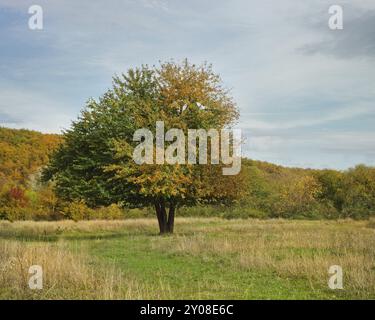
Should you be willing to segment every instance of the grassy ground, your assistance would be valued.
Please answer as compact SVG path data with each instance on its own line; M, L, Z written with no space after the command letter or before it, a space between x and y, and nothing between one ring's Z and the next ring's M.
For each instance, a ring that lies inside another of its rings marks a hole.
M20 298L25 299L189 299L335 299L375 299L375 221L298 221L276 220L225 220L217 218L179 218L176 223L174 236L157 236L157 225L155 219L144 219L120 221L50 222L0 222L0 299ZM28 267L35 264L42 265L44 274L44 287L41 291L28 289ZM329 290L327 283L329 278L328 269L332 265L341 265L344 273L344 290Z

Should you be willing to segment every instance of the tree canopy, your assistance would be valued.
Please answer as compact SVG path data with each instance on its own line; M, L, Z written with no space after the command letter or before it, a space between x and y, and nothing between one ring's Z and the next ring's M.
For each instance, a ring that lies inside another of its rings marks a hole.
M126 73L113 78L113 87L97 100L89 100L81 115L64 134L64 142L53 156L43 175L45 180L55 179L57 195L68 200L84 199L89 206L107 205L115 202L130 207L154 206L159 223L160 233L173 232L175 210L178 206L202 203L219 203L230 204L242 195L242 176L222 176L221 171L222 165L212 165L209 160L205 165L184 164L136 164L132 157L137 142L133 140L133 134L137 129L146 128L155 133L157 121L164 121L165 131L174 128L182 129L186 133L188 129L220 129L229 128L238 119L238 109L228 92L223 86L220 77L214 73L211 66L206 64L197 66L185 60L181 63L170 62L162 63L157 67L144 66L130 70Z

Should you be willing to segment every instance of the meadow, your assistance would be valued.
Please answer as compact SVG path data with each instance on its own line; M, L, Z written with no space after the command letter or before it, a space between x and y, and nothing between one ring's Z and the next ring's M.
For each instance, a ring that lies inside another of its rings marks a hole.
M266 220L251 219L193 218L176 218L175 235L159 236L156 219L145 219L78 221L36 222L32 221L0 222L0 299L375 299L375 220L325 220L317 221L272 219ZM344 276L344 290L330 290L327 283L329 278L328 269L332 265L342 265ZM43 290L31 290L28 286L28 268L32 265L40 265L43 269Z

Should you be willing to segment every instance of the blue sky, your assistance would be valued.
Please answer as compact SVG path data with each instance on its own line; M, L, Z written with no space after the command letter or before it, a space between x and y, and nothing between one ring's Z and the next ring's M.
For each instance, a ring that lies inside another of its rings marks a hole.
M362 163L375 166L375 0L336 1L318 0L263 0L249 1L203 0L199 1L161 0L109 0L105 1L83 0L0 0L0 125L15 128L26 128L47 132L59 132L70 125L90 97L97 98L110 87L112 75L142 64L157 64L159 60L180 59L186 58L195 63L207 61L213 64L214 70L220 74L239 106L241 115L238 127L242 128L245 138L243 153L248 157L289 166L344 169ZM40 4L44 11L44 30L34 32L28 28L28 7L33 4ZM344 12L344 30L330 30L328 26L328 7L333 4L342 5Z

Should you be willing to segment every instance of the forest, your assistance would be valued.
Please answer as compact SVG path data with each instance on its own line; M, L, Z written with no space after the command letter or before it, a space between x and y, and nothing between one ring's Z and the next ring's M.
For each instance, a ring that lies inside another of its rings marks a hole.
M338 219L342 218L367 219L375 215L375 168L359 164L355 167L344 171L332 170L318 170L284 167L269 163L243 158L240 176L245 182L244 189L234 206L219 205L202 203L177 208L177 216L188 216L223 217L228 219L241 218L257 218L261 219L272 218L301 219ZM42 170L48 163L49 157L63 141L63 136L26 130L19 130L0 127L0 219L11 220L57 220L68 219L77 220L134 218L155 215L152 208L142 206L129 208L121 202L98 206L88 205L83 200L68 201L57 196L54 186L54 181L42 182L41 177Z

